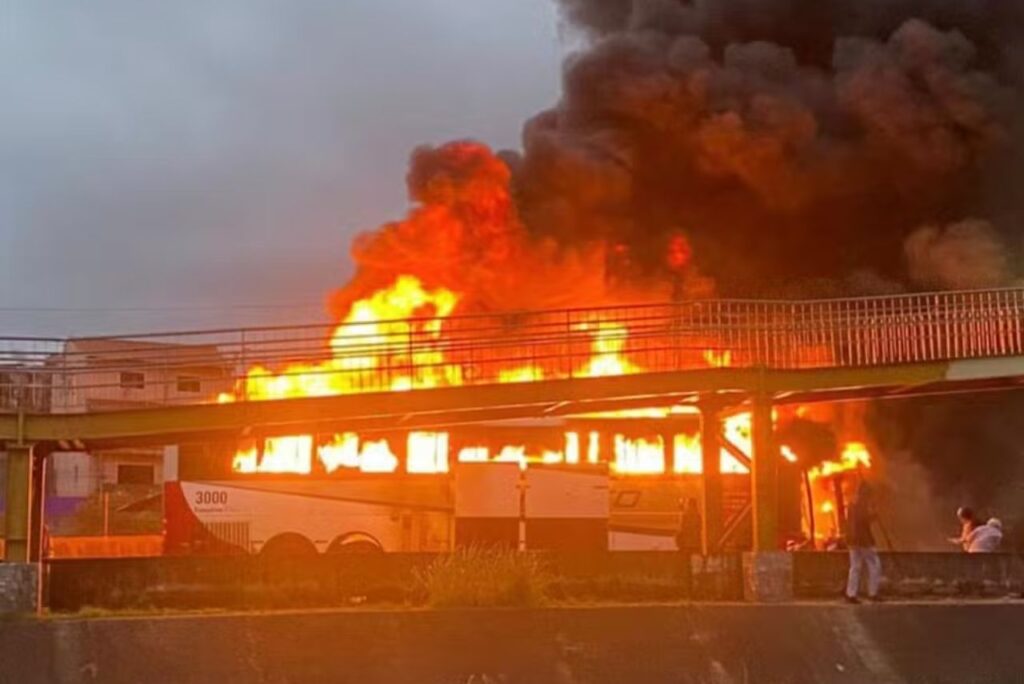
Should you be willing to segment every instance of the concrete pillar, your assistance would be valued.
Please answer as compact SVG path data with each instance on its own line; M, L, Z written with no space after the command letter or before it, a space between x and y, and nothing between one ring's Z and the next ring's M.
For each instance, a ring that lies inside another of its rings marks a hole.
M18 563L6 562L0 564L0 616L29 614L35 612L37 608L39 575L39 565L35 563Z
M32 463L32 445L18 445L8 443L7 448L7 472L5 518L5 562L25 562L29 560Z
M779 525L778 521L779 507L778 487L779 483L779 454L774 435L771 396L760 394L752 398L752 502L753 524L753 548L755 552L777 550L779 545Z
M702 551L705 556L716 552L723 533L723 488L721 470L721 447L722 424L718 406L712 402L705 402L700 405L701 415L702 500Z
M762 551L764 552L743 553L742 558L744 600L754 602L771 602L788 601L793 599L793 554L782 551Z

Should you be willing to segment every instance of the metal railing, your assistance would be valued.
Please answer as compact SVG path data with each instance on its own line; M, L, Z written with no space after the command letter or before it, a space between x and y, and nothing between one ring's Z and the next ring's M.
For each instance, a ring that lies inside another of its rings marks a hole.
M355 324L270 327L68 339L0 338L0 410L75 412L158 405L270 399L301 395L323 395L572 378L723 367L779 369L846 368L1024 355L1024 288L809 301L713 300L660 304L409 319Z

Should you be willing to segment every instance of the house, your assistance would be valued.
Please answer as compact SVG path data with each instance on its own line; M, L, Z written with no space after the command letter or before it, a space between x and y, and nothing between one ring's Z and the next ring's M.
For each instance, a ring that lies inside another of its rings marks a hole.
M29 367L10 365L12 366L0 366L0 412L14 412L23 411L35 413L49 413L50 407L52 373L46 370Z
M52 413L76 413L109 411L211 401L220 393L232 389L234 366L214 344L191 345L117 338L68 339L62 352L51 357L46 364L52 373L50 408ZM52 492L59 497L86 497L101 489L119 485L158 485L162 483L161 449L134 448L130 449L106 449L89 453L78 451L60 452L51 464Z

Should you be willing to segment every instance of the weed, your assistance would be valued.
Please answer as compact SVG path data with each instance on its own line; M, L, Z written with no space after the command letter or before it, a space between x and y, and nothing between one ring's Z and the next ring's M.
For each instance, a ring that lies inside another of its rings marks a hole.
M434 607L534 607L546 603L550 575L537 556L510 550L473 547L438 556L425 570L416 570L416 576L427 602Z

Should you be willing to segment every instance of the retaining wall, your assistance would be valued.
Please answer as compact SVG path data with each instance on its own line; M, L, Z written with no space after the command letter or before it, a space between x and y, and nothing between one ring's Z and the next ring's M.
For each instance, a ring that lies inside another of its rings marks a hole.
M345 606L355 603L405 603L418 601L416 576L435 558L429 554L345 554L296 558L267 558L256 556L126 558L50 560L47 564L47 602L53 611L74 611L86 606L109 608L269 608ZM744 596L744 577L739 555L688 558L672 552L606 552L596 553L547 554L543 556L554 577L551 587L553 598L586 601L738 600ZM1024 560L1011 554L901 553L882 555L884 593L891 597L1000 597L1024 590ZM846 553L815 553L777 554L788 562L784 580L792 582L792 591L773 591L774 598L837 598L845 585L848 562Z
M907 553L881 553L883 577L882 592L889 597L998 597L1021 592L1024 587L1024 559L1015 554ZM845 587L848 565L848 553L801 552L793 554L793 594L799 598L830 598L839 596Z
M335 554L307 557L278 558L255 556L135 558L55 560L48 562L46 602L52 611L73 612L87 606L111 609L138 608L231 608L236 609L346 606L355 603L415 603L423 599L417 577L435 558L432 554ZM551 576L550 593L554 599L581 601L664 601L685 599L738 600L743 596L742 572L739 554L703 558L660 552L577 552L540 555Z
M0 682L23 684L99 681L111 684L237 682L364 684L757 684L907 683L952 684L995 684L1022 681L1024 651L1018 643L1024 630L1024 609L1019 604L893 604L877 606L692 604L683 606L454 611L362 611L219 616L0 622Z

